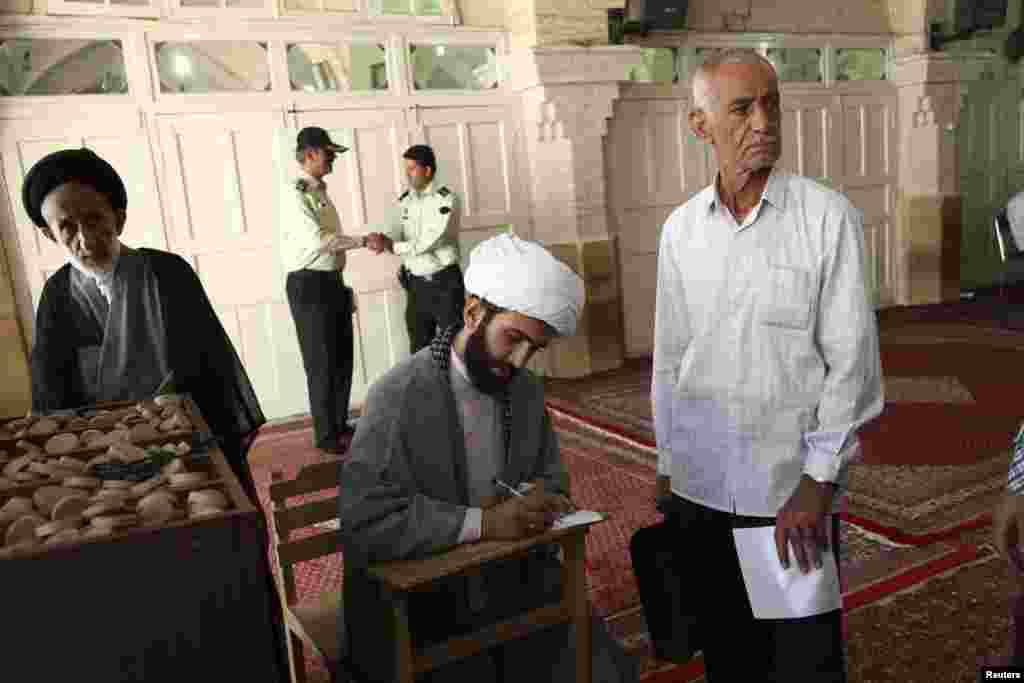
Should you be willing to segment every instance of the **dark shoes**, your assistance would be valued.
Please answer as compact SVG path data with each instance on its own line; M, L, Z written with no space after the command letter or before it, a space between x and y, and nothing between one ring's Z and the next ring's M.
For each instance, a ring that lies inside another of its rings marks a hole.
M335 443L331 443L317 447L322 453L331 457L336 457L347 453L350 445L355 433L355 429L351 427L345 427L340 433Z

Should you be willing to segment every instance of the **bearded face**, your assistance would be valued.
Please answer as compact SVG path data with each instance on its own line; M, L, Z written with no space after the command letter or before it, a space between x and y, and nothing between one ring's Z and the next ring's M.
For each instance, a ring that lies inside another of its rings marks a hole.
M481 325L467 338L464 353L464 363L471 382L481 392L490 395L499 395L507 390L508 386L520 370L509 363L498 360L489 345L487 335L495 316L494 310L488 310Z

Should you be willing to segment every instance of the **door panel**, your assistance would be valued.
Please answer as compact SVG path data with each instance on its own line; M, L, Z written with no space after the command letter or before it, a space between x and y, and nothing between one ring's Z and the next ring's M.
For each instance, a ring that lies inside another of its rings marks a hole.
M287 314L283 273L275 241L276 213L275 131L280 128L281 116L268 112L233 112L220 114L171 115L158 117L157 130L170 225L169 248L191 262L246 368L266 416L273 418L306 412L309 405L293 323L281 321L282 306ZM298 365L300 382L290 375Z

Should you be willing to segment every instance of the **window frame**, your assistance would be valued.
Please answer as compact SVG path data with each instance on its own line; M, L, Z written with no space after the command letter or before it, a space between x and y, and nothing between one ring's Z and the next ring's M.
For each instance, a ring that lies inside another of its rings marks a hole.
M35 112L42 111L49 107L69 105L76 107L90 108L94 106L122 106L136 102L147 94L144 70L139 68L139 55L141 34L115 22L104 22L104 26L86 26L87 20L73 25L39 25L19 26L17 22L0 26L0 40L13 39L58 40L118 40L121 45L128 88L128 93L60 95L16 95L0 97L0 111L6 115L19 116L18 112Z
M371 99L398 95L398 84L401 73L401 65L396 63L394 39L390 34L353 33L340 36L336 34L333 40L306 38L282 41L285 76L284 86L290 98L309 98L321 100L326 97L342 98ZM388 87L380 90L375 89L345 92L341 91L332 91L312 92L301 90L292 90L291 85L291 74L288 69L287 54L289 48L296 45L310 45L331 46L353 44L379 44L384 46L384 66Z
M62 16L96 16L137 18L159 18L165 15L165 0L147 0L147 5L125 5L113 3L112 0L102 0L98 2L85 2L78 0L46 0L46 14Z
M401 47L400 58L403 63L404 86L407 95L421 97L452 95L468 96L472 97L506 93L508 85L506 42L499 36L488 36L484 34L480 37L465 35L439 36L435 34L425 34L415 35L405 34L401 36ZM415 87L415 75L410 49L413 45L420 47L435 47L440 46L489 48L494 50L498 71L498 83L496 88L483 90L457 89L430 89L420 90Z
M275 52L283 50L283 41L280 36L272 33L223 28L218 31L211 27L183 26L167 26L145 31L145 60L153 101L161 105L176 103L189 103L186 108L206 106L213 104L239 102L231 98L275 100L280 99L281 93L276 69ZM229 91L182 93L163 92L160 86L160 75L156 55L157 44L168 42L193 42L197 43L239 41L266 44L269 89L264 91Z

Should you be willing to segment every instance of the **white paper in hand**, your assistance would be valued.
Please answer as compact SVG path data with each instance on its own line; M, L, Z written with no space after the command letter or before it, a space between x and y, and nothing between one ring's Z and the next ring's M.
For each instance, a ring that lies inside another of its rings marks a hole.
M755 618L766 619L785 619L806 617L833 611L841 607L841 596L837 569L833 549L834 539L830 539L830 550L822 553L822 569L812 568L806 575L801 572L791 545L789 549L790 569L783 569L780 563L774 537L776 526L733 529L739 562Z
M553 523L552 529L556 530L584 524L596 522L604 519L604 515L598 512L582 510L561 517Z

